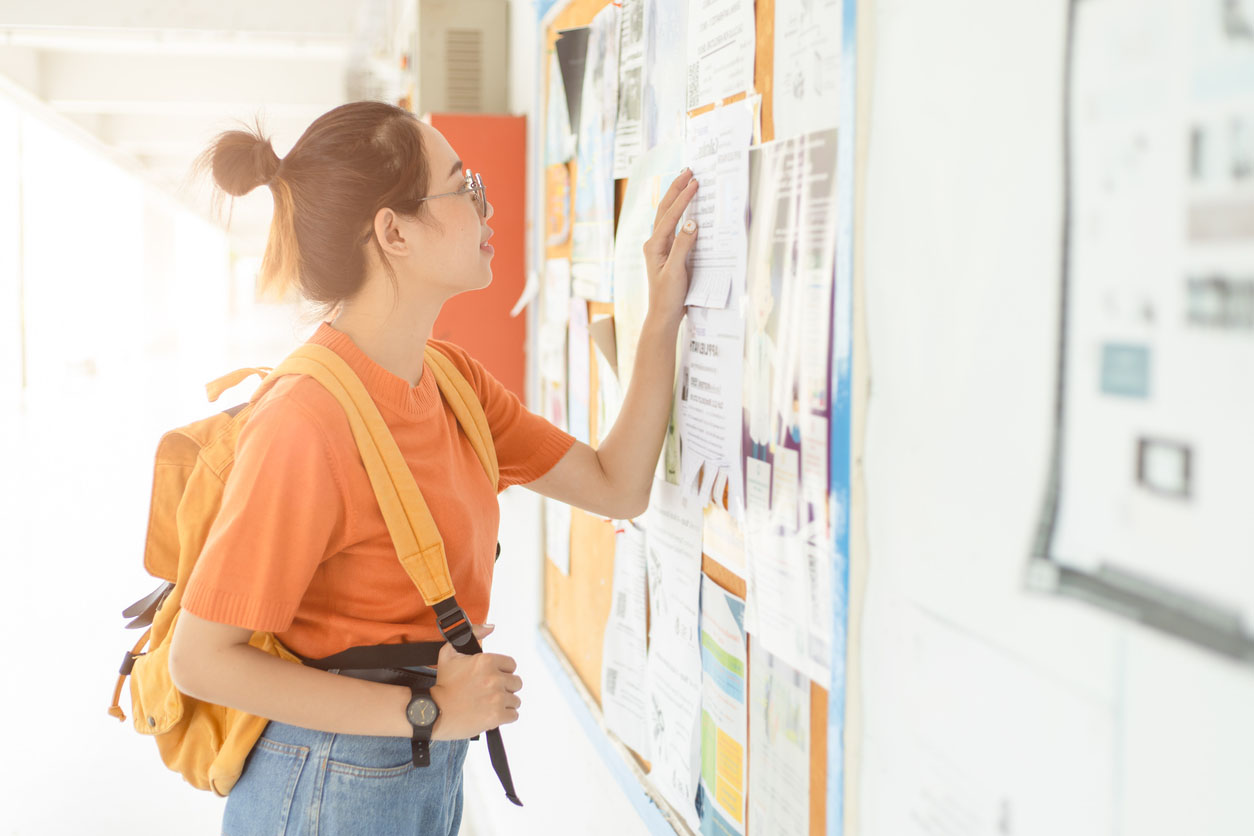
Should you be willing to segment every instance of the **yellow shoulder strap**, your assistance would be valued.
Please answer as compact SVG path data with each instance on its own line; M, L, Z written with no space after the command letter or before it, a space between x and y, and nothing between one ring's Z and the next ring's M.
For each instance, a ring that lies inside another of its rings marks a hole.
M499 484L498 462L490 428L481 403L473 388L450 359L428 343L425 353L429 368L433 371L443 397L453 410L456 417L475 450L494 487Z
M356 374L333 350L314 344L305 344L286 358L266 379L266 384L285 374L308 374L333 394L343 407L401 563L430 607L455 595L441 536L410 470L374 402Z

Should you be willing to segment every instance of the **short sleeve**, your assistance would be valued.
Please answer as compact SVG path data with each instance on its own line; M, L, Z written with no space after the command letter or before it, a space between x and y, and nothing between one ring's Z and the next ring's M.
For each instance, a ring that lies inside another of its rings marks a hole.
M317 412L294 397L299 388L284 387L284 395L277 389L261 401L240 432L233 466L226 481L222 505L189 581L181 606L201 618L260 631L281 632L288 628L317 568L325 559L343 547L351 514L330 435Z
M453 343L432 340L433 344L456 364L476 392L485 411L497 453L500 476L498 492L512 485L529 483L546 473L566 454L576 439L539 415L528 410L517 396L502 384L484 367Z

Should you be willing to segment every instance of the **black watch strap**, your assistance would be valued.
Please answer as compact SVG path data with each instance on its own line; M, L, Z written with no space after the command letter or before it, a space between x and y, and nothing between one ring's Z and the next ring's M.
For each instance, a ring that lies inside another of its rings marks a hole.
M425 767L430 765L430 743L434 722L430 725L419 725L411 721L412 737L411 741L412 761L415 767ZM429 688L410 684L411 700L423 697L435 704L431 697ZM438 713L438 706L435 707Z
M430 740L414 738L411 741L412 764L416 767L426 767L430 765Z

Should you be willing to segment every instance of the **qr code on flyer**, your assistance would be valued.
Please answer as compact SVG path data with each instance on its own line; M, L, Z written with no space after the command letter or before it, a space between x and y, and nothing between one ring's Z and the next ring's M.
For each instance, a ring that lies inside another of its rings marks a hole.
M700 104L697 100L699 93L699 62L693 62L688 65L687 86L687 109L692 110Z

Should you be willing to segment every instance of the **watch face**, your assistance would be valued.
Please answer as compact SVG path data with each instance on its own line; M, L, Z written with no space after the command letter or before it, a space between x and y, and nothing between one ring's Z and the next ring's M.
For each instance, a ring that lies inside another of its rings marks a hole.
M423 727L429 727L433 725L438 716L438 709L431 697L419 695L413 698L409 704L407 710L408 719L412 725Z

